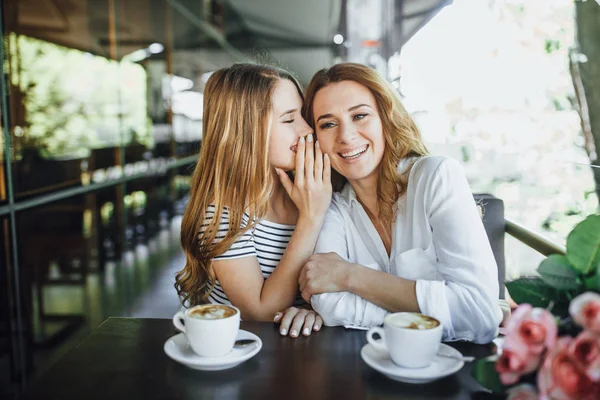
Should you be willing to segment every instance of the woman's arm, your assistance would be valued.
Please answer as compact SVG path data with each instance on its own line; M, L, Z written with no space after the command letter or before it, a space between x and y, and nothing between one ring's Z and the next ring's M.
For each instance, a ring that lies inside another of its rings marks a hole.
M410 311L420 312L415 291L415 281L404 279L381 271L377 264L363 265L348 262L336 253L314 254L303 269L299 280L303 298L310 301L312 306L323 318L325 325L332 326L342 325L347 326L372 326L381 324L387 312ZM320 293L315 296L311 293Z
M321 253L312 255L302 270L299 280L300 287L303 297L322 317L325 325L332 326L371 326L381 324L389 309L397 309L393 306L378 304L377 294L369 297L368 291L371 287L377 292L379 287L378 278L386 282L392 276L381 271L377 264L371 264L364 266L348 262L349 256L348 252L347 231L346 223L338 204L334 201L327 212L315 249L315 253ZM393 303L403 296L398 296L394 287L390 292ZM365 291L362 297L352 294L361 290ZM363 277L370 282L363 281Z
M275 314L291 306L298 292L298 278L301 268L312 253L323 219L331 198L330 165L328 157L324 157L318 145L314 146L312 141L306 141L302 138L299 142L296 157L296 180L292 183L284 172L278 172L284 187L298 208L299 218L286 250L278 265L268 279L264 280L257 257L247 257L242 259L213 261L213 266L219 282L232 304L239 308L244 319L267 321L273 321Z
M497 265L479 213L462 167L456 160L444 158L434 172L428 178L431 183L427 185L425 197L437 258L437 269L444 279L443 281L418 280L416 286L417 299L423 313L435 316L448 328L445 332L450 338L470 340L483 343L491 341L495 336L502 317L502 312L498 304L499 289Z

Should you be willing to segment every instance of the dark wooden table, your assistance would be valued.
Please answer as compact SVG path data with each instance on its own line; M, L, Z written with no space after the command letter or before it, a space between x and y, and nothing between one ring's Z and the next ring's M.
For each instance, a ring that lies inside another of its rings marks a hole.
M237 367L226 371L210 372L192 370L170 359L163 351L164 342L176 332L170 319L152 319L109 318L86 339L68 353L25 390L22 399L71 399L84 400L101 399L201 399L205 398L244 399L389 399L393 398L416 399L430 398L437 399L488 398L470 374L471 367L468 363L456 374L428 384L420 385L403 384L389 379L366 365L360 357L360 350L366 342L365 331L326 327L312 336L293 339L279 335L276 325L272 323L242 322L241 328L257 334L263 340L263 348L256 356ZM478 345L467 343L452 343L464 354L481 358L490 354L492 345Z

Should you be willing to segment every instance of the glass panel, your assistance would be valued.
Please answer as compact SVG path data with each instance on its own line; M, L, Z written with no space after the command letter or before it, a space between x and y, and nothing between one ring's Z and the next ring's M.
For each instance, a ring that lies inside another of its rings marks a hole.
M88 183L88 174L93 150L120 146L120 128L133 135L136 130L144 134L145 124L143 90L145 75L137 66L121 66L112 56L113 50L105 42L110 35L110 9L114 2L81 1L71 8L56 2L15 1L4 0L5 8L12 11L6 14L7 71L9 79L10 130L15 150L13 176L16 196L21 197ZM124 100L130 103L131 112L123 118L119 106L119 87L129 84ZM119 158L108 161L112 165L119 162Z
M0 204L6 203L7 198L6 187L5 168L4 147L4 127L2 107L2 102L4 101L4 97L0 101ZM0 34L0 40L1 38L1 32Z
M11 298L9 297L10 289L8 278L10 276L8 268L11 264L7 258L9 245L6 241L8 237L5 233L5 228L8 226L6 218L0 218L0 302L0 398L8 398L13 391L15 382L14 375L15 364L13 358L13 354L12 350L15 346L12 333L11 324L12 320L10 304Z
M168 175L133 181L127 185L126 195L121 197L124 188L111 188L88 195L75 197L39 208L23 211L18 214L19 257L27 296L27 308L31 310L34 352L33 357L35 371L43 370L107 318L113 316L151 316L167 318L176 312L179 304L173 285L175 271L181 268L183 261L179 245L178 227L179 219L174 219L172 190L173 182Z
M195 154L199 144L199 133L189 134L179 151L172 137L171 95L178 82L190 82L178 80L168 63L166 45L174 35L169 30L172 23L165 0L81 1L70 4L29 0L2 0L5 23L4 39L7 61L2 67L9 80L8 90L10 126L8 130L14 144L13 183L17 202L55 190L109 180L126 175L147 173L147 177L92 193L18 212L16 216L18 250L23 316L27 316L24 332L18 332L27 340L24 356L30 377L43 370L109 316L172 316L179 304L173 285L175 272L185 263L179 244L179 227L190 178L180 178L177 171L166 171L166 164L171 156ZM0 273L0 387L5 390L5 382L17 383L15 364L5 349L10 348L9 305L14 299L8 278L11 264L2 262ZM3 261L10 245L8 221L0 235L0 256ZM0 201L6 198L3 180L0 184ZM203 2L187 2L195 7ZM189 167L180 170L189 174Z
M183 157L197 154L202 133L203 87L209 73L213 71L223 58L222 52L211 38L207 37L199 24L214 24L216 20L210 16L223 12L222 9L214 9L214 1L199 1L195 2L179 0L170 4L168 11L167 27L171 33L166 44L167 55L172 61L165 81L166 93L166 99L172 124L174 144L173 151L176 157Z

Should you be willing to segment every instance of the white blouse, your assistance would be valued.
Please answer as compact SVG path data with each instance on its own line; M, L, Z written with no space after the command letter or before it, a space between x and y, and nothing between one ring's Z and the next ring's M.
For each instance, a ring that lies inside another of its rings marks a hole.
M467 340L483 343L490 342L496 335L503 314L498 304L497 266L484 227L461 165L453 159L437 156L426 156L401 161L398 168L402 172L414 161L409 177L407 191L398 202L399 210L392 232L392 246L389 258L376 229L358 200L352 187L347 183L340 193L335 193L315 248L315 253L335 252L347 261L416 281L416 294L421 313L437 318L444 326L444 340ZM323 317L325 324L330 326L369 327L382 324L387 311L349 292L317 294L311 298L312 307Z

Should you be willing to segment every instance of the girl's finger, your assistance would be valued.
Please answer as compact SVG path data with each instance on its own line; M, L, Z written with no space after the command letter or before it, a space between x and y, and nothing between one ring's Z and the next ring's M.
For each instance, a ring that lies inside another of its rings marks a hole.
M317 314L316 319L315 317L315 322L313 326L313 330L318 331L320 330L323 325L323 320L321 316Z
M311 311L306 316L304 320L304 325L302 329L302 334L305 336L309 336L311 333L313 329L315 321L315 313Z
M284 315L281 321L280 328L280 334L284 336L288 334L291 325L294 318L299 311L300 310L295 307L289 307L284 313Z
M274 318L274 322L276 323L280 321L283 315L283 313L282 312L278 312L278 314L277 312Z
M324 154L323 161L323 183L327 185L331 185L331 165L330 160L328 154Z
M295 338L299 336L302 328L305 322L306 317L308 313L308 311L303 309L300 309L298 313L295 316L292 325L291 324L289 335L293 338Z
M296 170L294 182L295 186L301 186L304 182L304 178L305 150L306 144L305 146L305 141L304 137L301 137L298 142L296 153Z
M314 152L314 145L312 133L306 136L305 159L305 178L307 182L314 182L314 163L315 159Z
M314 174L314 178L315 182L320 183L322 183L323 177L323 156L318 139L315 143L315 157Z

